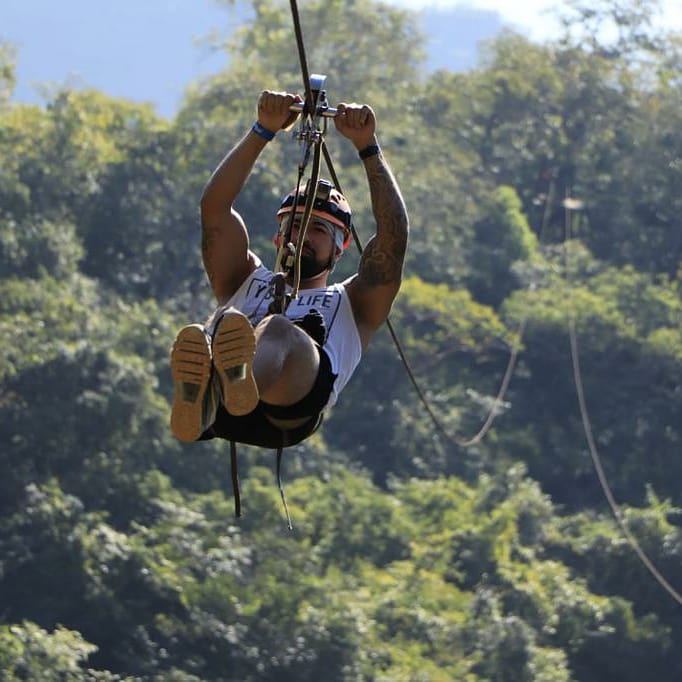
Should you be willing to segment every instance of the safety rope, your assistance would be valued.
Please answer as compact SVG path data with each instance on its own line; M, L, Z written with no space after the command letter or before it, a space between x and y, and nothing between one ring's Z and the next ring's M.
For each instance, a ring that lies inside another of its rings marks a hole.
M303 81L304 91L306 95L306 104L312 107L313 101L312 92L304 42L302 32L300 18L296 0L291 0L290 5L295 34L301 72ZM313 114L314 112L310 111L306 112L303 113Z
M281 474L282 458L284 448L281 446L277 449L276 458L276 471L277 483L281 498L286 517L288 530L292 531L293 527L285 494L282 482Z
M313 159L311 175L306 190L306 200L302 216L297 240L296 255L291 295L292 300L297 298L299 292L301 279L301 266L303 247L313 208L314 203L316 196L318 183L320 175L320 141L313 142ZM296 214L297 205L295 203L292 207L291 219L290 223L293 225Z
M451 436L439 420L421 387L412 369L390 317L386 319L385 323L397 351L414 389L435 426L447 440L452 440ZM322 145L325 162L330 176L336 188L342 194L344 194L343 189L337 175L330 155L325 143ZM364 252L364 247L355 227L352 221L350 228L353 239L360 255Z
M473 436L467 439L459 438L451 434L439 419L419 383L403 348L390 317L386 321L387 328L410 381L420 401L435 427L445 440L458 447L470 447L481 442L492 426L499 412L499 407L503 402L514 372L527 322L528 315L526 313L520 321L511 350L509 359L500 386L486 417L478 432ZM538 240L541 244L548 222L555 189L555 182L552 176L545 199L542 222L538 234ZM344 194L328 150L324 141L322 145L324 158L331 178L337 190ZM359 253L363 254L363 245L353 223L351 223L351 233Z
M678 604L682 605L682 596L668 581L662 574L644 550L637 539L629 529L625 515L614 496L603 466L602 459L598 451L587 406L581 369L578 342L576 330L576 314L574 305L570 305L570 314L568 327L574 380L581 419L588 447L602 492L622 533L641 562L657 582ZM564 204L565 214L565 230L564 253L566 274L569 275L568 246L572 232L571 224L573 216L577 214L579 204L566 200ZM569 299L569 303L573 304L573 300Z

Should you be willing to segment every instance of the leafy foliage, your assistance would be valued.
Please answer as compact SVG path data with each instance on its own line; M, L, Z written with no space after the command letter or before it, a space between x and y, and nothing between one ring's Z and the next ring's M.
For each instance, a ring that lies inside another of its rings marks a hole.
M253 21L226 40L229 68L190 89L177 117L167 122L143 107L90 90L55 92L45 108L12 104L16 61L11 46L0 44L0 491L0 665L5 679L199 681L373 680L599 682L680 678L679 606L643 566L610 516L593 470L576 398L576 377L580 377L599 454L628 529L677 591L682 542L679 451L682 357L679 100L680 37L650 34L651 2L571 3L564 13L565 36L554 43L537 44L507 32L485 47L480 65L468 73L420 75L421 38L414 14L375 2L306 2L301 14L310 65L329 76L330 103L363 99L377 110L381 143L402 187L412 222L406 277L391 316L415 377L443 429L423 409L385 330L376 336L359 370L318 433L286 453L287 493L296 530L286 532L270 454L245 447L240 459L245 517L233 521L227 449L217 441L180 446L167 431L171 388L166 355L177 326L206 317L212 304L199 259L196 201L209 172L252 120L255 93L264 88L301 90L288 8L273 0L256 1ZM267 259L275 205L295 180L296 146L281 134L261 157L238 201L257 251ZM327 140L362 235L372 232L365 176L355 154L330 131ZM469 448L462 444L492 416L497 418L484 439ZM516 370L501 402L494 400L512 357ZM353 272L358 260L348 255L339 266L339 279ZM604 44L599 27L615 21L619 30Z

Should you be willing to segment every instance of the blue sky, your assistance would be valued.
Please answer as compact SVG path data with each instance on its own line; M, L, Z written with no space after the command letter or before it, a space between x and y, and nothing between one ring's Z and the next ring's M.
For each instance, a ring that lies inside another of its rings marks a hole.
M441 7L469 7L481 10L485 9L495 11L505 23L512 23L524 29L531 38L538 40L554 33L556 26L553 12L560 4L553 0L430 0L389 0L391 4L420 10L426 6ZM682 31L682 0L660 0L661 11L659 25Z
M204 74L215 72L225 65L225 56L213 54L206 46L199 45L201 38L217 27L231 28L232 15L213 0L119 0L109 3L98 0L0 0L0 39L8 40L17 47L17 86L15 99L22 101L40 101L38 90L50 84L97 87L112 95L153 102L162 114L169 114L181 98L184 87Z
M42 102L41 91L52 86L91 86L105 91L110 95L151 102L162 116L171 116L178 106L189 83L226 66L225 55L210 51L205 38L214 28L226 35L240 23L242 14L213 0L118 0L112 3L94 0L0 0L0 40L8 40L17 47L17 84L15 100L25 102ZM436 26L441 34L432 39L441 59L451 61L434 65L453 68L475 58L477 40L492 37L505 23L537 40L549 38L556 32L556 22L548 9L557 4L543 0L432 0L389 0L395 5L421 10L428 7L456 10L450 26ZM665 26L682 30L682 1L665 0ZM450 41L450 34L459 36L458 40Z

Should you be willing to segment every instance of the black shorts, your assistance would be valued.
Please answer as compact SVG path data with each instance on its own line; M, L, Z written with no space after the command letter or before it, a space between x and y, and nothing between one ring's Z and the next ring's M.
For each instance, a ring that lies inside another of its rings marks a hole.
M313 433L322 422L322 411L328 400L337 375L333 374L330 361L325 351L318 346L320 361L317 377L311 391L301 400L291 406L277 406L260 401L255 409L249 414L237 417L229 414L221 403L218 409L214 424L201 435L200 440L219 438L242 443L275 449L281 447L286 447L297 444ZM295 429L282 430L271 423L267 416L276 419L298 419L309 416L309 420Z

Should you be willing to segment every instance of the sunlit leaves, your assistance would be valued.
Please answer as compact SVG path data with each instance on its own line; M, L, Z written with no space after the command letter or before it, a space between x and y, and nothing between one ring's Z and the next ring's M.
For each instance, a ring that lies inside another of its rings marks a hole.
M16 82L15 65L15 48L10 44L0 40L0 108L7 103L13 91Z
M488 413L513 346L521 353L492 432L473 449L445 440L422 409L385 330L375 337L350 385L315 437L285 453L286 488L295 531L287 531L270 452L240 449L244 517L234 520L226 445L219 441L179 445L168 433L168 347L178 326L205 317L211 300L199 262L197 201L210 171L253 122L257 93L264 88L302 91L295 46L285 3L254 2L255 21L232 37L229 68L192 89L174 121L162 121L150 109L87 90L52 92L45 108L9 104L15 64L6 48L0 56L0 396L0 668L21 679L235 680L370 680L597 682L679 678L677 610L646 572L605 512L577 408L567 326L574 320L583 381L598 446L617 498L642 506L624 511L629 527L672 581L682 548L679 535L681 317L679 199L679 44L671 40L645 78L632 54L604 54L575 43L537 45L508 32L485 48L480 66L469 73L418 77L419 39L414 15L381 4L336 1L304 3L302 14L310 67L329 76L329 100L368 101L378 113L379 138L406 197L412 232L404 283L392 315L417 379L448 429L467 437ZM300 149L284 133L261 155L238 201L257 251L267 262L277 200L293 185ZM331 129L327 138L362 237L374 228L364 172L354 150ZM634 39L644 9L635 3L622 14L625 38ZM334 274L338 280L353 272L358 261L348 254Z
M80 633L60 626L49 632L29 621L18 624L0 626L0 667L3 671L3 678L8 682L16 682L27 679L41 679L47 682L61 680L65 682L76 682L82 678L83 672L81 665L97 647L85 641Z

